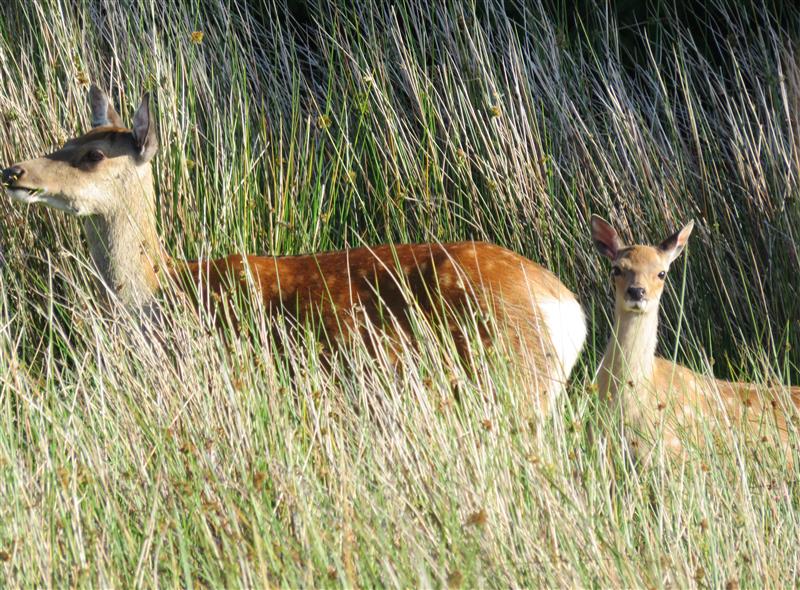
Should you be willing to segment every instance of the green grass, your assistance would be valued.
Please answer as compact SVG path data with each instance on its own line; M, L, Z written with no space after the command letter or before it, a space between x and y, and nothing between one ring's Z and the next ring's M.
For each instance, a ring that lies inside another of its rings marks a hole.
M592 248L587 222L592 212L613 220L631 241L658 241L691 217L697 226L664 304L661 352L699 368L711 358L718 377L800 383L800 94L799 11L783 10L781 23L756 8L719 3L702 35L660 4L658 22L623 28L602 8L591 8L576 22L567 3L550 10L496 1L420 9L415 2L279 6L227 1L117 3L13 0L0 8L0 162L9 163L40 155L89 126L85 94L90 80L108 89L127 120L145 90L153 92L162 147L155 160L161 235L173 256L197 257L240 251L291 254L386 242L485 239L507 246L547 266L581 296L592 331L566 397L547 419L532 424L521 419L514 375L498 356L478 348L471 375L432 337L404 353L403 372L355 345L325 370L304 334L288 354L276 353L257 313L248 314L252 336L232 345L178 308L166 329L167 352L149 346L101 308L77 222L56 212L25 208L0 199L0 578L8 587L57 586L646 586L783 586L800 576L798 483L780 454L741 439L695 451L685 465L632 467L618 446L619 423L590 387L608 334L609 292L606 269Z

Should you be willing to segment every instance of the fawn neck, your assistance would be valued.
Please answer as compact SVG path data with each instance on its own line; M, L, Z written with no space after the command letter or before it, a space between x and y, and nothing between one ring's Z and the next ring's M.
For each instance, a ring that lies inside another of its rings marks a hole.
M132 183L127 184L119 194L109 195L107 202L111 204L105 212L83 217L83 227L91 256L105 286L116 294L128 308L143 309L151 303L158 289L159 270L166 257L156 231L155 200L152 173L148 165L147 170Z
M614 398L619 390L626 385L635 385L651 379L654 371L658 324L658 305L652 305L645 313L636 313L626 310L618 303L615 310L614 328L602 361L598 377L598 383L601 396Z

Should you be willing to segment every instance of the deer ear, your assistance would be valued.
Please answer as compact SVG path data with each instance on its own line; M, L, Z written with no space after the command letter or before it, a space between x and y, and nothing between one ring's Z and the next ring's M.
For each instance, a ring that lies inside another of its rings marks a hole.
M114 108L107 95L100 89L96 85L92 84L90 88L88 96L92 114L92 127L111 126L122 127L123 125L121 118Z
M617 256L623 245L617 233L611 225L603 219L596 215L592 215L591 221L592 233L592 238L595 246L599 253L612 261L616 260Z
M665 239L658 247L661 251L669 256L669 261L670 263L676 259L682 252L692 232L694 225L694 221L692 220L679 231Z
M154 122L151 116L149 102L149 93L145 93L134 117L132 129L136 146L139 151L140 158L145 162L150 160L154 155L158 148L158 144Z

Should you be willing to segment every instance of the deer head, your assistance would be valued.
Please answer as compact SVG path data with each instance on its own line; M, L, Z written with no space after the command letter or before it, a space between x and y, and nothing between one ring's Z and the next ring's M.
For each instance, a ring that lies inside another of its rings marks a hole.
M132 129L123 128L121 119L105 94L94 85L88 93L92 114L92 128L88 133L70 140L61 148L45 156L17 163L2 171L2 182L12 199L29 204L43 204L76 216L107 215L116 209L130 205L129 200L148 196L152 191L152 174L149 162L157 150L157 140L150 114L148 95L145 95L134 117Z
M616 307L618 313L643 313L657 310L670 266L683 250L693 229L694 222L690 221L684 228L663 240L658 246L637 245L625 246L612 226L595 214L592 218L592 238L598 251L612 262L612 278L615 287Z
M47 155L15 164L2 171L1 180L12 199L29 204L43 204L82 218L82 223L90 252L104 284L130 306L141 307L150 301L157 288L156 268L163 256L156 230L155 199L151 160L157 149L156 131L151 119L148 96L144 97L136 112L131 129L123 128L119 116L104 93L93 85L88 93L92 116L92 129L84 135L70 140L60 149Z

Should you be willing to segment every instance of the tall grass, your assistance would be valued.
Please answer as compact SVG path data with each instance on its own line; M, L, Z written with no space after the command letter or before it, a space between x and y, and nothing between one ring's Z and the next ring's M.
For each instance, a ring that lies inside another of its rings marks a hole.
M632 466L617 445L617 418L599 403L590 384L608 333L607 273L591 248L586 220L593 211L613 220L631 241L658 240L690 217L698 222L684 266L673 273L661 352L700 368L710 361L717 376L756 380L800 381L800 186L800 67L796 42L800 13L787 8L780 23L758 7L712 5L713 24L700 34L662 5L658 27L621 28L608 8L596 5L581 21L570 20L569 8L497 2L420 5L416 2L292 5L222 1L115 3L95 1L12 0L0 8L0 161L9 163L42 154L89 125L85 94L90 80L108 89L127 118L145 90L154 96L162 146L156 160L161 236L174 256L198 257L238 251L290 254L385 242L486 239L509 247L549 267L581 296L593 331L564 402L541 423L522 420L513 375L498 356L477 348L471 375L430 334L419 348L403 350L403 372L356 345L322 368L312 334L299 334L289 353L275 350L257 310L244 310L254 336L231 344L178 308L168 321L165 350L148 346L102 309L77 223L57 213L0 203L0 571L9 586L315 585L780 586L800 575L798 485L781 455L742 438L694 452L686 465Z

